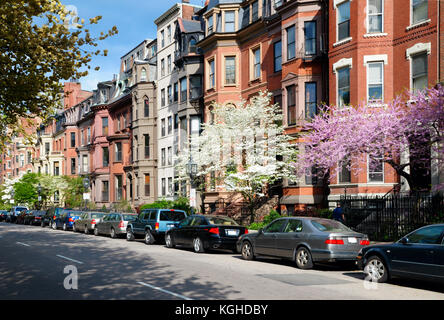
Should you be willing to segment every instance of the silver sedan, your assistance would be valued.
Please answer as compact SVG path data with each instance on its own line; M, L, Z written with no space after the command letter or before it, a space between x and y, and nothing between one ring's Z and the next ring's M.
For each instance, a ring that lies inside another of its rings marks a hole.
M364 234L355 232L339 222L334 220L309 217L287 217L277 219L262 229L255 233L249 233L240 237L237 242L237 250L241 253L243 258L247 260L252 260L257 255L283 258L293 260L300 269L311 269L316 262L356 261L358 253L363 246L369 245L369 238Z

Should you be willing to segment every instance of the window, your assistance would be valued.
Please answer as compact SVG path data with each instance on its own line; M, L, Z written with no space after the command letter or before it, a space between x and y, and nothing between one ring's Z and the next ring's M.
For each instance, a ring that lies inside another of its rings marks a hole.
M428 69L427 52L426 52L411 56L411 65L412 83L412 87L413 91L421 90L428 86Z
M305 117L308 118L313 118L317 113L317 83L315 82L306 82L305 85Z
M339 176L338 182L341 183L350 183L351 181L351 169L350 171L351 160L348 158L344 160L339 162L338 166Z
M169 116L168 119L168 134L171 134L172 132L172 116Z
M287 124L288 126L296 124L296 104L295 89L295 85L292 85L286 88L287 92Z
M283 226L286 224L287 220L285 219L280 219L273 222L267 227L264 230L265 233L276 233L281 231Z
M171 27L169 24L167 27L167 37L168 43L171 43Z
M102 147L102 163L103 167L108 167L109 165L109 151L108 147Z
M161 105L162 107L165 106L165 89L161 89Z
M173 186L172 179L170 176L168 179L168 193L169 195L173 195Z
M165 45L165 42L164 31L162 30L160 34L161 34L161 47L162 49Z
M260 48L258 48L253 50L253 79L255 79L260 78L261 68L261 52Z
M109 201L109 181L102 181L102 201L105 202Z
M347 1L342 3L337 6L337 41L339 41L350 37L350 3L351 2Z
M212 32L213 34L213 15L212 15L208 17L207 26L207 33L209 36Z
M368 7L367 19L368 17L367 24L368 22L367 31L369 33L382 33L383 31L383 0L368 0Z
M289 219L288 223L283 231L284 233L297 232L301 232L303 228L302 221L293 219Z
M230 57L225 57L225 84L230 85L235 84L236 82L236 58L233 56L228 56Z
M179 83L177 82L175 83L174 84L174 90L173 97L173 101L176 102L178 101L179 91Z
M278 41L273 44L274 60L274 72L278 72L282 70L282 45L281 41Z
M147 81L147 76L146 69L144 68L142 68L141 71L140 81Z
M295 58L295 40L296 42L295 35L295 26L292 26L286 29L287 33L287 60L289 60Z
M381 103L383 100L383 66L384 66L383 62L373 62L367 64L367 98L369 103Z
M167 73L170 74L171 72L171 66L172 68L171 59L171 55L168 55L167 60Z
M161 151L161 165L164 166L166 165L166 161L165 161L166 159L165 148L162 148Z
M304 23L305 41L305 55L308 56L315 55L316 53L316 21L309 21Z
M91 142L91 127L88 127L87 130L87 143L90 144Z
M115 161L117 162L121 162L122 160L122 146L121 142L116 142L115 145Z
M235 30L235 11L231 10L229 11L225 11L225 32L234 32Z
M196 99L202 96L202 80L201 76L192 75L191 77L190 75L190 89L189 91L190 99Z
M45 155L48 155L50 151L50 144L49 142L45 142Z
M337 70L337 79L338 93L337 91L338 99L338 103L339 107L347 106L350 102L350 69L349 67L345 67Z
M172 87L170 84L167 88L168 96L168 103L171 104L173 103L173 98Z
M150 174L145 174L144 177L144 193L146 197L149 197L150 195Z
M161 59L161 75L162 77L165 76L165 59Z
M368 182L384 182L384 165L383 158L382 156L374 158L369 156L368 159Z
M259 14L258 1L256 1L252 3L252 22L254 22L259 19Z
M172 165L172 147L168 147L167 151L168 155L168 165Z
M146 159L150 157L150 138L149 134L144 134L144 156Z
M162 196L165 196L166 194L166 180L167 179L163 178L161 180L161 192Z
M208 81L209 88L214 88L215 86L215 60L213 59L208 62L209 66L209 83Z
M70 138L71 144L70 143L71 148L75 148L76 144L76 136L75 132L71 132L70 134Z
M427 20L428 16L428 0L411 0L412 8L412 24L414 24Z
M318 172L316 167L314 166L312 166L312 167L306 170L305 177L305 184L308 185L316 185L318 182Z
M116 175L115 178L115 191L116 199L114 200L118 201L122 200L123 196L123 190L122 175Z
M108 117L102 117L102 134L103 136L107 136L108 134Z
M165 119L161 119L161 135L162 137L165 136Z
M197 48L196 44L197 42L195 38L193 37L192 36L189 42L189 53L195 53L197 52Z
M180 80L180 98L181 102L185 102L187 99L187 78L185 77L181 79Z
M149 117L149 101L148 99L144 99L144 117Z
M84 173L88 172L88 157L87 155L83 155L82 158L82 170Z

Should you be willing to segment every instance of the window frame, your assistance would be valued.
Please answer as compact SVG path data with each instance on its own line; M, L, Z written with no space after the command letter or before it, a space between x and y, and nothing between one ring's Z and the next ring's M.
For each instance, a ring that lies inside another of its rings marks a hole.
M384 33L384 10L385 0L367 0L367 6L366 15L367 13L366 22L366 30L367 34L375 34ZM371 31L370 28L370 17L374 17L372 16L381 16L381 30L377 31ZM369 10L370 6L370 1L381 1L381 12L379 12L375 14L370 14Z

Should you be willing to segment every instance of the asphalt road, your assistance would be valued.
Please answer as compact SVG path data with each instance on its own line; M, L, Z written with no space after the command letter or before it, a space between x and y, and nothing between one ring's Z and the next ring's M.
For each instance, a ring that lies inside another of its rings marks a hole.
M38 227L0 223L0 299L37 299L42 300L89 299L202 300L354 300L368 299L375 300L407 300L411 299L444 300L444 288L434 284L408 280L395 280L389 284L370 284L364 280L364 274L352 267L341 265L321 265L312 270L298 270L291 261L261 258L254 261L243 261L240 255L225 251L197 254L187 249L168 249L162 244L146 245L140 241L128 242L124 239L111 239L107 237L90 235Z

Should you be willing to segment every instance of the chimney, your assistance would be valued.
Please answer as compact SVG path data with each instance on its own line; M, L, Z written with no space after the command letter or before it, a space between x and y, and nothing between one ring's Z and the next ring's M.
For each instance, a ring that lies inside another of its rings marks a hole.
M182 0L182 4L183 3L189 4L190 2L190 0Z

